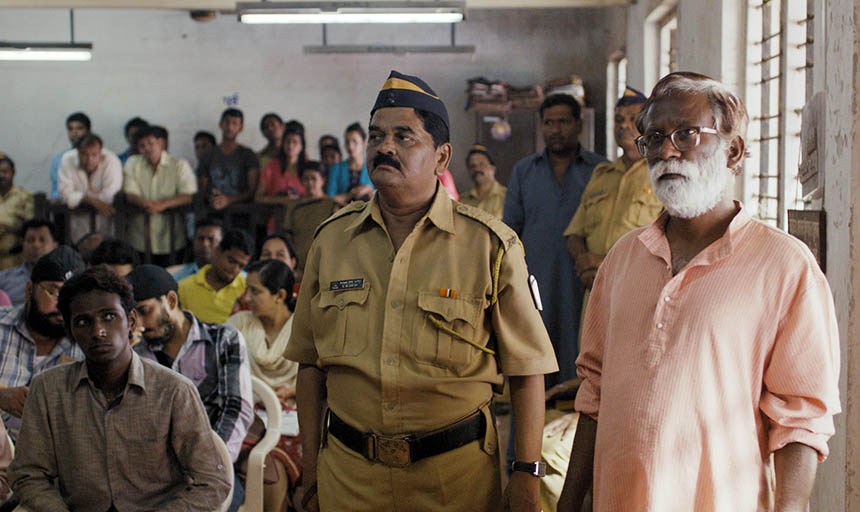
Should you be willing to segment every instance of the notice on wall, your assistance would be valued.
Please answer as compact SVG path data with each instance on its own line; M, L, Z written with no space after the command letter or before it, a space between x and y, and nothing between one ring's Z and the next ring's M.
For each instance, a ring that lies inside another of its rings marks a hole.
M814 255L822 271L826 274L826 218L824 210L788 210L788 232L805 243Z

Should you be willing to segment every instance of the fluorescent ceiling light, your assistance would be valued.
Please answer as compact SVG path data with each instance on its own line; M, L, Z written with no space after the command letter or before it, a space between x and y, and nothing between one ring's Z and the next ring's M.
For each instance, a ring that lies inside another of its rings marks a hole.
M0 42L0 61L89 61L92 57L92 43L41 43L19 42Z
M351 23L373 24L378 23L455 23L464 20L464 1L355 2L275 2L237 3L240 22L256 24L267 23L318 24Z

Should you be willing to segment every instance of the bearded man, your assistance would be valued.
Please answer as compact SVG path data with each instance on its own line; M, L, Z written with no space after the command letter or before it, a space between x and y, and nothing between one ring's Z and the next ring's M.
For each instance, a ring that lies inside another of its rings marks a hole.
M593 478L595 511L687 510L730 511L745 510L806 510L818 462L828 455L827 441L834 432L832 416L840 411L838 391L839 348L837 327L831 291L811 252L795 238L751 217L739 202L731 200L734 177L741 172L748 116L742 101L718 81L693 73L672 73L658 82L638 119L638 145L649 166L654 192L667 210L651 226L632 231L617 242L598 270L587 310L577 371L581 381L575 408L581 412L565 486L558 510L578 510Z
M0 407L5 425L13 439L17 438L23 407L27 397L30 383L34 376L50 368L66 362L82 359L84 355L78 347L67 338L62 317L57 305L59 290L65 281L75 273L86 268L78 253L66 246L60 246L37 260L26 284L25 303L16 307L0 307Z

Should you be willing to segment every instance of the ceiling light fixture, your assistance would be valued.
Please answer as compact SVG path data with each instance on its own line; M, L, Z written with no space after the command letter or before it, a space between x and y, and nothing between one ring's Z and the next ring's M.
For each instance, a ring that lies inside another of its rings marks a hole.
M464 20L465 1L408 1L404 2L384 1L369 2L349 1L340 2L237 2L239 20L244 23L259 24L284 23L305 24L362 23L368 24L383 23L455 23Z
M70 39L69 43L57 42L16 42L0 41L0 61L91 61L92 55L93 43L74 43L74 12L71 8L69 13L70 25Z

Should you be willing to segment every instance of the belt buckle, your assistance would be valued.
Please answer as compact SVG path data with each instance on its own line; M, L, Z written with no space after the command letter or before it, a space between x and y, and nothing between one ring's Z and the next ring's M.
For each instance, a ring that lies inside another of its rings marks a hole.
M411 462L411 453L409 439L377 436L372 436L370 440L373 450L373 455L372 459L390 467L407 467Z

